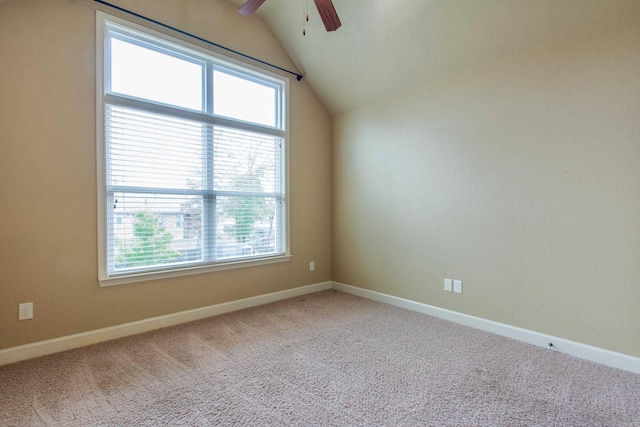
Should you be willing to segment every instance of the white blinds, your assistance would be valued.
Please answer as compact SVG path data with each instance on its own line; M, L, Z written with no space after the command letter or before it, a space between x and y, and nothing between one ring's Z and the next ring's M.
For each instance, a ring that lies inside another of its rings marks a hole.
M232 81L219 77L225 72L215 69L215 62L198 58L203 67L204 79L202 86L203 112L197 113L157 102L148 83L145 98L141 99L135 84L126 85L127 61L112 61L120 64L118 71L106 70L104 106L104 148L106 211L106 266L108 276L213 264L286 254L285 143L284 132L264 126L264 117L271 117L268 124L281 122L282 107L280 103L282 87L269 80L262 85L254 74L237 88L245 87L245 93L235 93L227 86L221 88L215 102L216 82ZM214 105L208 111L216 111L214 102L225 103L240 111L243 104L250 111L236 123L226 107L226 117L219 118L212 112L206 114L206 105ZM124 52L122 37L132 41L136 50L153 49L152 43L146 38L143 47L138 46L130 34L123 35L111 29L110 34ZM120 92L132 89L132 94L110 91L110 74L118 74ZM252 103L251 90L256 91L266 112L261 114ZM172 54L165 43L152 53L159 56ZM242 80L243 73L234 70L231 76L236 80ZM255 124L247 123L247 117L259 117ZM186 53L180 50L181 59Z
M214 262L227 259L272 255L283 253L283 186L281 170L284 156L282 138L257 134L115 106L107 105L106 112L107 189L110 230L108 257L111 272L143 268L156 268L170 264Z

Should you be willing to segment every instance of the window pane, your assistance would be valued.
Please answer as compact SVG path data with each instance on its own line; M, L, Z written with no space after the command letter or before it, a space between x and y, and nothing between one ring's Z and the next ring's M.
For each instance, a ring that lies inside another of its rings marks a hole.
M224 128L216 127L214 133L214 188L219 191L231 191L254 192L276 193L281 191L280 176L277 172L282 158L281 139L279 138Z
M107 269L100 269L101 280L127 281L130 277L143 280L153 275L140 274L187 269L191 272L217 265L241 265L240 261L272 257L287 253L285 132L277 132L278 136L264 135L265 127L277 128L284 123L282 98L286 83L182 47L174 49L169 37L166 41L125 29L124 24L108 24L103 86L109 91L99 104L104 107L104 144L98 151L99 164L106 166L100 177L106 204L100 221L107 233L100 234L102 258ZM180 108L157 108L159 103Z
M110 156L108 167L108 185L172 189L198 190L203 188L203 152L207 126L197 122L115 106L106 106L106 141Z
M113 199L113 257L116 270L124 270L146 268L171 264L202 261L203 213L203 200L201 196L186 196L132 193L115 193Z
M203 82L204 64L189 61L115 38L111 38L111 91L113 92L190 109L203 110Z
M260 83L244 78L217 70L213 74L213 82L214 94L213 98L214 114L249 122L273 127L277 127L276 107L277 103L277 92L276 87Z
M248 257L276 253L276 237L281 235L281 231L278 227L277 212L277 200L268 197L228 196L217 198L216 207L218 218L218 242L216 248L217 258L229 258Z

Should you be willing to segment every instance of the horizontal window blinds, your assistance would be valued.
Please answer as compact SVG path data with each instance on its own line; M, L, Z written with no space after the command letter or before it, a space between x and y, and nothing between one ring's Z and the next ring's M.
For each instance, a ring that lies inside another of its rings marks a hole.
M229 259L279 254L283 252L283 199L282 164L284 157L282 138L252 133L115 106L108 105L106 109L107 191L109 200L111 241L108 261L112 272L124 271L142 267L155 268L170 264L214 262Z

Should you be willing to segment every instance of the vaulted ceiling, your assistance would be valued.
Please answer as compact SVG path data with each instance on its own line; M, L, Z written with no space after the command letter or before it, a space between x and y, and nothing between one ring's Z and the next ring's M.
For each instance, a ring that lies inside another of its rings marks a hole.
M640 0L332 0L342 22L342 27L331 33L326 32L312 0L266 0L255 15L245 19L262 19L331 114L337 114L423 88L430 83L469 69L540 46L563 42L586 36L620 20L640 15ZM309 10L309 19L303 36L303 11ZM239 8L246 0L225 0Z
M431 82L474 67L544 45L562 42L587 35L626 16L638 16L639 0L332 0L342 22L342 27L331 33L326 32L312 0L267 0L252 19L263 19L330 113L336 114L422 88ZM309 19L303 36L303 12L308 1ZM245 0L226 0L235 6L241 6Z

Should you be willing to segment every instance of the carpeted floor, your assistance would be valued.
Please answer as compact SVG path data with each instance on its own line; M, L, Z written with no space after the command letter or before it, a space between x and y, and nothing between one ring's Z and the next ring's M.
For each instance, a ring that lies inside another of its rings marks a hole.
M225 426L229 425L284 426L292 425L459 426L640 426L640 376L419 314L335 291L327 291L302 297L7 366L0 367L0 426L50 425L55 426Z

